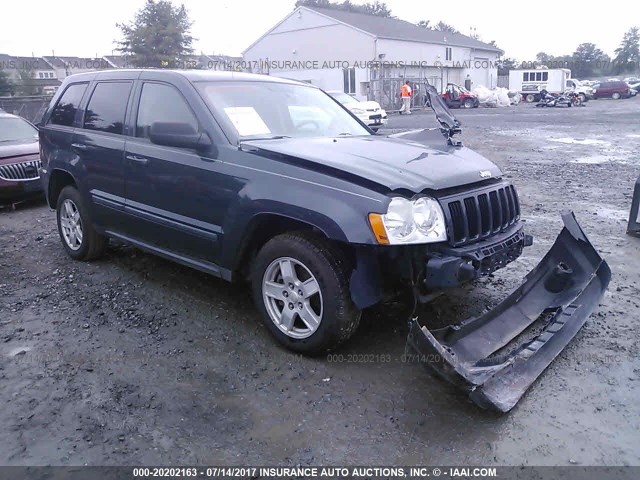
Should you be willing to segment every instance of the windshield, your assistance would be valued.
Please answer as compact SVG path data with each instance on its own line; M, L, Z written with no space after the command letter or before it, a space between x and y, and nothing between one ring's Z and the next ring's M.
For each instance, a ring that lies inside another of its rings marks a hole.
M0 118L0 142L7 142L19 140L37 140L38 136L37 129L23 119L16 117L7 117L3 118Z
M338 101L343 104L354 103L358 102L357 101L357 100L348 94L340 92L330 92L329 94Z
M222 124L224 130L237 140L266 139L288 137L330 137L344 135L370 135L369 131L363 126L329 96L317 88L300 85L270 82L246 81L206 82L196 84L199 90Z

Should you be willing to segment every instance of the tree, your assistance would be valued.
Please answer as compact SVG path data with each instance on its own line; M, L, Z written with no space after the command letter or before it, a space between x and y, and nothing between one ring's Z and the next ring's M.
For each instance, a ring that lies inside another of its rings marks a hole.
M14 86L10 79L8 74L2 70L0 70L0 96L6 96L13 95L14 91Z
M536 55L536 59L539 64L546 65L553 61L553 56L545 52L540 52Z
M186 8L182 5L174 7L169 0L147 0L145 6L137 12L133 22L129 24L116 24L122 32L123 40L118 41L119 46L118 51L131 56L130 62L137 67L173 67L179 64L181 59L193 51L191 46L194 39L190 34L191 25Z
M390 18L392 16L391 11L384 2L377 0L368 3L360 4L355 4L350 1L352 0L345 0L341 3L333 3L329 0L297 0L295 4L296 8L300 6L314 7L327 8L371 15Z
M456 33L460 33L456 28L444 22L440 21L435 25L433 29L439 31L443 32Z
M430 29L431 29L429 20L420 20L416 25L423 28Z
M596 71L601 72L604 67L609 63L609 58L601 49L597 48L595 44L591 43L583 43L578 46L573 54L572 63L572 76L579 78L591 77Z
M616 56L614 60L616 73L635 70L640 62L640 35L638 27L633 27L625 33L619 48L615 49Z
M512 58L501 58L496 61L498 71L498 75L508 75L509 71L513 69L517 69L520 66L518 61Z
M42 93L40 88L36 85L35 78L35 74L33 66L25 64L23 68L18 71L19 80L16 86L16 90L19 94L28 96L29 95L37 95Z

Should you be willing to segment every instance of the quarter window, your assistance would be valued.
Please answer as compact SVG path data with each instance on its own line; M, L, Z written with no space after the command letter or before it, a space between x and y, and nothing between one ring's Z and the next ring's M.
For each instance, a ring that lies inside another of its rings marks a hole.
M87 83L71 84L65 91L53 111L50 118L49 123L57 125L68 126L72 126L80 102L87 87Z
M110 133L123 134L124 121L127 103L131 86L131 82L103 82L96 85L88 105L85 112L83 128L93 130Z
M153 83L145 83L142 90L137 117L136 126L136 137L149 138L149 131L150 127L153 122L170 122L185 123L191 125L196 132L200 129L196 118L183 97L174 87L165 84Z

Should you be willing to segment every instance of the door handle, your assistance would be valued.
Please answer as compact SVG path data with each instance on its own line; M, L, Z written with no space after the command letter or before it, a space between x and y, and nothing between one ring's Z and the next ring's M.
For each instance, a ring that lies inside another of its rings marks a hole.
M74 149L80 151L86 151L90 149L90 148L88 145L79 143L72 143L71 146Z
M126 159L131 161L142 165L146 165L149 161L148 158L142 157L135 155L126 155Z

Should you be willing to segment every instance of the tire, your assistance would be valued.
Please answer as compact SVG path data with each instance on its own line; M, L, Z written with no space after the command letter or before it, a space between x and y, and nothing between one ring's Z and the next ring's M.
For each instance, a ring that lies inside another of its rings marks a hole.
M616 92L615 91L612 95L612 99L617 100L621 98L621 97L620 93Z
M473 100L468 98L466 99L465 99L462 105L465 109L469 109L473 107Z
M582 93L578 95L578 97L581 103L587 102L586 101L587 99L585 94Z
M65 186L58 197L56 212L58 230L63 247L68 255L75 260L81 260L86 261L95 259L104 254L108 244L108 237L102 235L95 231L82 197L76 188L72 186Z
M527 94L525 97L526 102L529 103L533 103L535 99L535 95L531 94Z
M334 349L353 335L360 321L361 312L352 302L349 287L350 276L352 269L342 252L327 241L305 232L283 234L275 237L265 244L253 262L251 274L252 287L255 304L261 315L264 324L277 341L290 350L309 355L320 354ZM309 292L318 291L308 295L303 290L305 283ZM310 317L310 310L315 316ZM293 271L293 277L288 273Z

